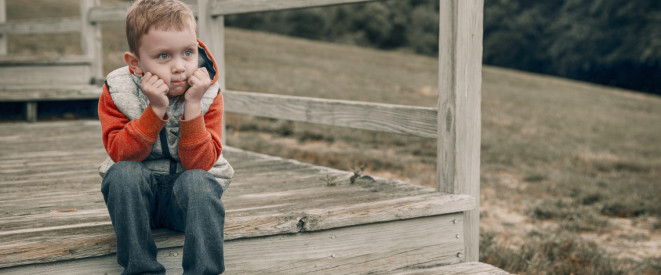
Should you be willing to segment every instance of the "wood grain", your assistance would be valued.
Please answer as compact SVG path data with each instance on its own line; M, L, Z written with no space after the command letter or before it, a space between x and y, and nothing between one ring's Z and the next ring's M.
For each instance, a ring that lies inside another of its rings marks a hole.
M458 263L462 252L462 222L454 222L461 217L461 213L436 217L420 218L397 222L378 223L351 227L336 228L329 230L277 236L231 240L225 242L226 274L355 274L380 272L391 273L395 270L419 268L428 264L443 265ZM107 273L112 274L121 272L113 255L103 257L63 262L45 265L34 265L3 270L3 274L100 274ZM168 269L168 273L181 274L182 248L172 248L159 250L158 260ZM419 238L426 235L430 238Z
M257 12L273 11L278 10L324 6L355 3L374 1L375 0L282 0L278 1L260 0L215 0L212 5L212 15L224 15Z
M0 34L30 34L53 33L66 33L79 32L81 27L81 22L79 18L58 18L60 19L37 20L26 22L7 22L0 24Z
M326 99L266 94L231 91L227 91L223 93L227 112L313 123L329 125L418 136L430 138L436 138L436 110L432 108L376 103Z
M106 156L102 145L99 121L69 121L65 122L0 124L0 267L67 260L106 255L114 252L115 240L111 225L100 190L100 181L96 167ZM318 166L228 147L224 147L224 155L236 170L234 181L223 197L227 211L225 233L226 241L271 237L277 239L294 234L321 232L335 229L393 222L458 213L470 209L475 203L474 198L463 195L447 195L436 193L434 189L412 185L403 182L378 178L373 182L350 183L351 172ZM183 243L183 236L178 231L158 230L153 234L159 248L180 247ZM327 177L335 177L335 185L327 185Z
M439 84L438 113L437 180L438 190L445 193L464 194L479 198L480 174L481 102L481 84L482 44L483 0L440 0L439 45ZM475 209L466 213L465 221L466 237L466 261L478 261L479 227L479 200Z

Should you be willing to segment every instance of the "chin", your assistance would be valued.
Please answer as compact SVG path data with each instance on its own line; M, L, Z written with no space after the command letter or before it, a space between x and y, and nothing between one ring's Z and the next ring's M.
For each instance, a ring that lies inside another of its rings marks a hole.
M183 95L187 90L187 88L179 88L172 90L169 93L168 91L168 96L173 97L175 97Z

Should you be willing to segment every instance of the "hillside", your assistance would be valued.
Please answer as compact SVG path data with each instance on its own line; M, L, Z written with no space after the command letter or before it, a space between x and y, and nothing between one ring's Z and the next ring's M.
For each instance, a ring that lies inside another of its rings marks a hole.
M531 240L530 233L547 234L549 238L564 238L572 243L595 241L605 257L623 258L622 262L605 260L612 263L612 269L633 272L626 259L642 260L652 258L651 269L659 268L661 253L661 187L659 180L661 172L661 98L627 91L552 77L486 66L483 71L482 114L482 230L486 237L493 237L496 244L506 244L517 247ZM436 105L436 59L399 52L390 52L316 42L242 30L228 30L227 35L227 84L230 89L403 104L432 107ZM435 166L435 142L430 140L281 121L256 119L240 116L228 116L228 144L239 147L345 169L356 169L364 163L367 174L406 179L418 184L433 185ZM512 271L533 273L547 262L537 267L509 267ZM602 270L585 265L585 272ZM506 268L511 259L496 263ZM509 232L492 235L488 232Z
M482 259L516 273L536 273L560 266L556 271L569 270L576 274L656 271L661 270L661 103L660 97L529 73L485 66L483 71L482 112L481 195ZM402 104L432 107L436 105L438 64L434 58L393 51L381 51L228 28L226 35L227 73L227 89ZM434 181L436 144L434 140L241 116L229 115L227 119L227 141L230 146L351 170L365 166L364 174L404 179L420 185L432 185ZM72 35L55 36L9 36L9 54L58 54L79 52L79 41ZM108 24L103 26L105 73L123 64L121 55L126 49L122 24ZM8 0L8 20L28 18L10 10L23 2ZM41 0L45 3L64 3L52 0ZM31 16L39 16L36 10L29 10ZM74 8L78 1L67 1Z

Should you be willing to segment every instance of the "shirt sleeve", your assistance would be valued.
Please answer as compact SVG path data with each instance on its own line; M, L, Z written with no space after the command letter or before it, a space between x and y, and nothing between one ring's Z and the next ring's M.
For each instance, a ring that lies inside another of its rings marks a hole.
M223 98L220 92L216 97L205 115L201 114L188 120L184 120L180 118L180 137L178 149L179 159L186 170L197 169L207 170L211 169L219 158L222 151L222 146L221 142L222 136L223 102Z
M119 110L113 101L108 89L107 85L104 85L102 94L99 100L99 104L98 111L102 129L103 143L106 150L111 159L116 162L123 161L143 161L150 153L153 145L156 140L161 129L165 126L167 119L158 118L149 105L139 118L131 121L123 114Z

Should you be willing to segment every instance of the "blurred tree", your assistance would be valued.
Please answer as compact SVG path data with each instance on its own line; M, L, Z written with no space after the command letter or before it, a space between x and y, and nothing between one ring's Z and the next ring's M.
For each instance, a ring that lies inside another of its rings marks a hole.
M653 93L661 94L661 17L661 0L555 0L539 1L517 0L484 0L484 63L494 65L618 86ZM229 16L226 20L228 26L235 26L315 39L387 49L405 48L421 54L436 55L438 50L438 0L389 0L368 3L308 9Z

